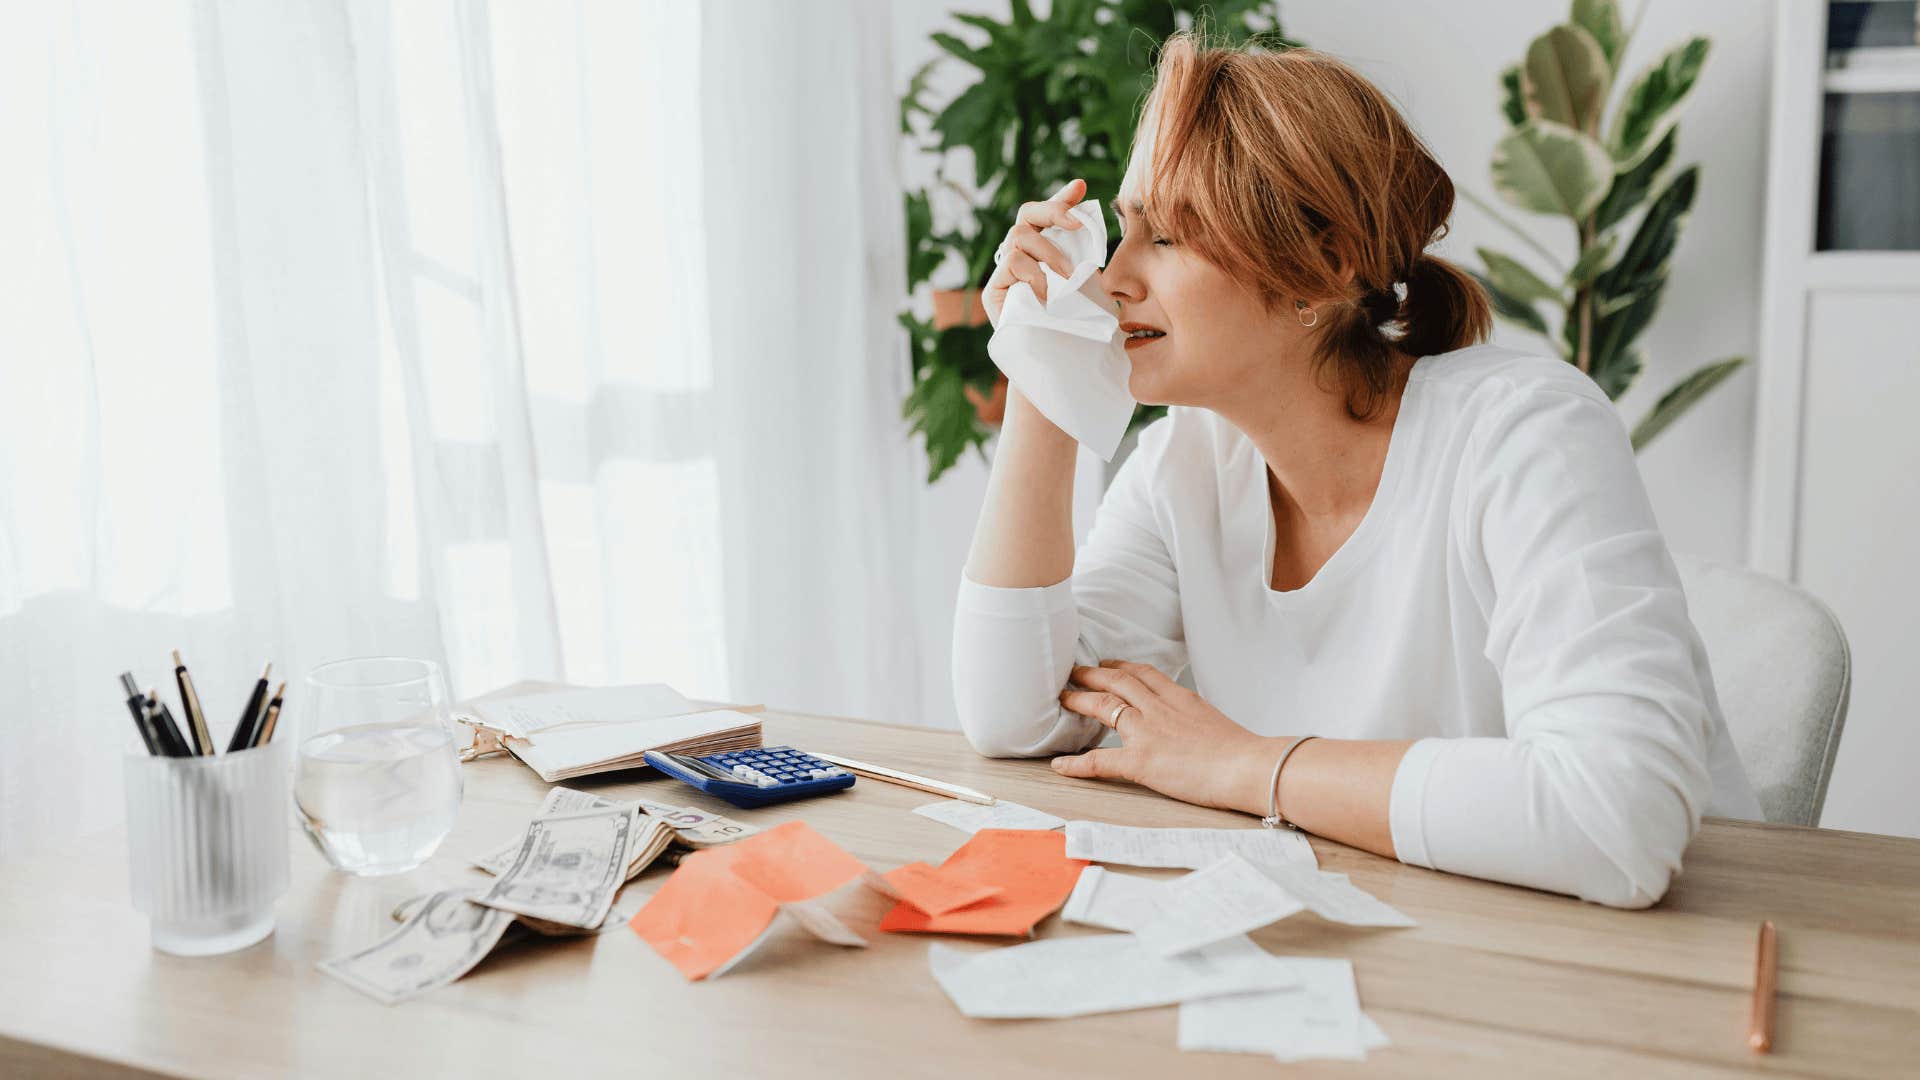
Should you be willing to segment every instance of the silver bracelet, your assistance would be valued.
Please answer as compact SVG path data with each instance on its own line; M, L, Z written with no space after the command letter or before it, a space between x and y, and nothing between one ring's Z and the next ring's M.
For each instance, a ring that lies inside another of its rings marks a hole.
M1312 735L1296 736L1283 750L1275 764L1269 786L1270 795L1269 814L1261 820L1262 827L1271 829L1281 824L1295 831L1300 831L1299 826L1285 820L1281 817L1278 806L1278 786L1281 772L1287 760L1298 746L1309 740L1318 737Z

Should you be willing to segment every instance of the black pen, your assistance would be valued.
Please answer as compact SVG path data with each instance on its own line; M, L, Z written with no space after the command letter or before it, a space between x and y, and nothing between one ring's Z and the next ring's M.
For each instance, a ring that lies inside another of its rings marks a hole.
M159 700L155 691L149 688L146 697L146 708L147 714L156 732L156 737L168 756L181 757L197 756L181 733L165 703Z
M203 710L192 679L186 668L178 650L172 650L172 657L175 663L175 673L179 691L186 717L191 729L193 745L198 755L212 755L215 749L207 727Z
M126 703L144 745L150 755L159 756L163 752L150 719L147 714L145 695L140 691L134 678L130 672L123 672L120 678L121 684L127 695Z
M226 749L229 753L253 746L263 718L271 663L268 662L247 701L245 708L236 724Z

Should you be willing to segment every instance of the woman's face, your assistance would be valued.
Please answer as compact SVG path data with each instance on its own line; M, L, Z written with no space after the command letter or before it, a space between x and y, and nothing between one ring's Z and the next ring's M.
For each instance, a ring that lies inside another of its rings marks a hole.
M1131 363L1129 390L1140 403L1212 407L1246 391L1263 369L1269 374L1303 329L1289 312L1267 312L1256 296L1174 237L1152 235L1134 194L1124 186L1115 207L1123 239L1100 277L1125 331L1149 329L1165 335L1143 340L1128 339L1127 355Z

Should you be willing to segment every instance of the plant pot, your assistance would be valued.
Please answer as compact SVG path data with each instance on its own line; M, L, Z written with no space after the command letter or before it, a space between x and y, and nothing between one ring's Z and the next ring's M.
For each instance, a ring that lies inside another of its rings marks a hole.
M933 305L932 326L937 331L957 326L979 326L989 321L985 311L982 293L979 289L950 290L934 290L932 294Z
M936 331L958 326L980 326L988 322L981 289L963 290L935 290L932 295L933 305L932 325ZM980 421L987 426L998 426L1004 421L1009 381L1002 375L997 378L991 393L983 393L971 386L963 388L964 395L973 406Z
M1003 374L997 377L990 394L984 394L970 385L963 387L963 394L974 407L981 422L989 426L998 426L1003 422L1006 410L1009 381Z

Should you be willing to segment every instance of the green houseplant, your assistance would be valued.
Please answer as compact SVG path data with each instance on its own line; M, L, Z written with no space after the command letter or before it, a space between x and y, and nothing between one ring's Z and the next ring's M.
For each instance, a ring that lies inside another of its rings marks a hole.
M970 447L984 447L999 373L986 352L991 330L978 310L979 290L991 275L993 253L1022 202L1043 198L1066 180L1083 176L1094 198L1109 199L1122 178L1140 106L1150 85L1153 48L1201 12L1219 40L1259 48L1285 48L1295 44L1283 37L1274 0L1055 0L1045 18L1036 17L1025 0L1012 0L1008 22L976 14L955 14L954 21L986 35L983 43L973 45L944 30L931 36L943 53L916 72L901 103L901 126L907 142L937 156L938 170L930 187L905 193L909 292L928 284L944 266L958 266L959 291L935 290L935 319L922 320L905 311L899 319L909 332L912 386L902 409L913 430L924 435L932 483ZM935 64L957 62L976 68L980 77L943 105L927 102L927 82ZM967 209L950 228L936 226L933 193L942 188ZM1133 419L1136 427L1165 410L1141 409ZM954 174L964 157L954 151L970 151L971 173ZM1110 246L1118 241L1109 217Z
M1523 61L1501 73L1501 108L1511 129L1496 146L1492 167L1494 189L1509 203L1523 210L1567 219L1577 234L1577 255L1568 265L1492 206L1474 201L1527 244L1552 273L1542 275L1517 258L1486 248L1478 249L1485 271L1478 274L1501 318L1547 337L1563 357L1587 373L1615 400L1628 389L1642 370L1645 357L1633 344L1655 317L1684 220L1694 204L1699 184L1698 164L1670 172L1676 153L1678 108L1698 80L1711 46L1707 37L1692 37L1668 50L1627 84L1606 123L1633 30L1624 26L1614 0L1573 0L1569 19L1533 40ZM1746 362L1738 355L1706 364L1669 389L1631 431L1637 451ZM1544 304L1558 317L1555 334L1540 310Z

